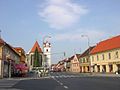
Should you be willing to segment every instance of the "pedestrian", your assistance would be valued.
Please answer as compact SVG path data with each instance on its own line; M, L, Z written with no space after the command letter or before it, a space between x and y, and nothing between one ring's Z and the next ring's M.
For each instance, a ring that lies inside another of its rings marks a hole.
M37 78L40 78L41 77L41 73L38 69L37 71Z

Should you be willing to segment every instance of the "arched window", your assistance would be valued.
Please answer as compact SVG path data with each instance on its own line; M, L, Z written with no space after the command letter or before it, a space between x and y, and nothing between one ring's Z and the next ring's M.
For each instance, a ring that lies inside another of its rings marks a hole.
M48 52L48 49L46 49L46 52Z

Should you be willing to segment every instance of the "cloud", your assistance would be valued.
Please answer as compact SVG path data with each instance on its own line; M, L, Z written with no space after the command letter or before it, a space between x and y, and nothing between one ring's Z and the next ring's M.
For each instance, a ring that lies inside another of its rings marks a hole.
M80 36L83 35L87 35L89 38L91 43L96 43L105 38L106 36L104 35L107 35L106 32L98 30L83 29L80 29L75 31L69 32L68 32L61 34L57 34L54 36L54 40L59 41L67 41L76 42L80 42L78 41L82 42L87 40L84 36L84 38Z
M88 11L89 10L84 7L76 3L74 3L70 0L45 0L44 4L42 4L40 8L39 15L43 21L47 22L50 26L52 28L59 29L63 29L67 27L69 27L73 25L79 21L82 15L86 14Z

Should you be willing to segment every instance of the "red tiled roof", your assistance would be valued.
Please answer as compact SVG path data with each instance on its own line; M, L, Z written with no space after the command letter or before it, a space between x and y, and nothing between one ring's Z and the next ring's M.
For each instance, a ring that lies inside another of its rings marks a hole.
M0 39L0 47L2 45L6 45L14 52L19 56L19 54L15 51L13 47L7 43L1 38Z
M97 45L91 52L91 54L95 54L96 53L105 51L114 49L119 48L120 48L120 35L117 36L106 40L105 40L97 44Z
M20 50L24 50L20 47L14 47L15 50L19 51Z
M37 48L39 53L42 53L42 50L39 45L37 41L36 41L30 52L31 53L35 52L36 48Z

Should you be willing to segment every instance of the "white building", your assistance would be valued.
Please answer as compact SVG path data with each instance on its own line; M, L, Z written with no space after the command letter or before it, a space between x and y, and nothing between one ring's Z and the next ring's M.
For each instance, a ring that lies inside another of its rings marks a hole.
M51 66L51 46L50 42L46 41L47 42L44 42L43 50L44 49L43 51L45 56L45 61L48 68L52 67Z

